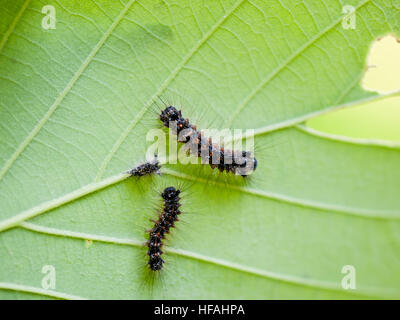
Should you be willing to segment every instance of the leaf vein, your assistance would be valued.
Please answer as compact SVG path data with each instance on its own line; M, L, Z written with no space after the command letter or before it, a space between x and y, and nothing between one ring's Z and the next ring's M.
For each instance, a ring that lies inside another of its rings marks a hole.
M39 295L47 296L66 300L85 300L88 298L85 298L61 292L59 292L51 290L46 290L44 289L31 286L24 285L6 282L0 282L0 289L4 290L19 291L25 292L28 293L33 293Z
M124 8L110 27L103 35L100 40L90 53L81 66L74 75L46 113L30 133L25 139L19 146L0 171L0 181L19 156L30 143L33 139L38 133L57 108L68 93L92 60L107 39L122 19L131 6L135 0L131 0Z
M327 33L332 30L335 26L341 22L342 17L340 17L327 27L313 37L289 56L285 61L265 77L250 93L239 105L232 113L229 119L225 122L225 127L230 127L232 123L235 118L243 109L258 93L262 88L278 75L294 60L298 57L314 43ZM359 4L356 8L357 10L364 5L372 0L365 0Z
M8 40L10 35L11 35L15 28L15 27L26 9L30 1L31 0L26 0L25 2L18 13L17 14L7 30L4 35L0 42L0 52L1 52Z
M130 132L140 120L148 109L149 109L156 98L160 96L192 57L197 51L214 33L223 22L242 4L244 0L239 0L212 28L204 35L188 53L182 60L173 70L156 92L147 102L137 115L120 136L116 142L113 146L109 154L107 155L102 164L94 181L99 181L101 178L107 166L110 161Z
M162 250L167 253L174 254L182 257L196 260L210 264L255 276L296 285L332 291L344 292L340 285L332 282L313 279L307 279L300 277L278 273L240 264L234 262L208 256L194 252L170 247L167 247ZM137 247L143 247L145 242L135 239L124 239L113 237L72 231L52 228L41 226L36 224L23 222L19 226L30 231L46 234L52 236L59 236L77 239L96 241L120 245L127 245ZM378 288L366 288L368 289L352 291L352 294L357 294L365 296L374 297L385 296L393 298L397 297L396 290L389 289L387 290L382 290Z

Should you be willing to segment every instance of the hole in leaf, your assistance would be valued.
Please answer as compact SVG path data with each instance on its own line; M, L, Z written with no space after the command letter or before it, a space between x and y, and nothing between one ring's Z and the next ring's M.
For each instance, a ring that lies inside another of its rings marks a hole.
M354 138L387 140L392 141L400 141L400 94L394 97L362 104L354 107L340 110L309 120L306 124L312 128L322 132ZM400 40L391 35L388 35L378 39L371 45L366 64L366 71L360 85L365 90L377 92L380 94L385 94L400 91Z

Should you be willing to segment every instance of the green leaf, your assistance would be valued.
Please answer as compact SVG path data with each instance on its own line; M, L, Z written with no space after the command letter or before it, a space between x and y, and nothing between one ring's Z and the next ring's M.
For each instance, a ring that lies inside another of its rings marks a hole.
M330 1L211 1L207 2L101 1L3 1L0 22L0 209L0 298L258 298L399 298L400 269L400 151L399 146L327 135L304 127L301 123L322 113L388 97L362 91L360 84L370 43L377 37L390 32L400 34L400 6L396 0ZM212 122L215 128L255 128L259 167L247 184L208 183L208 168L196 175L180 166L165 166L163 176L137 181L121 173L145 159L146 133L154 113L151 108L160 96L182 101L184 115L191 118L204 113L198 124L201 128ZM151 283L145 272L145 230L156 213L152 206L159 197L157 189L177 182L190 181L192 185L184 199L182 220L167 238L165 271ZM356 268L356 290L343 290L341 268L350 264ZM56 29L42 29L42 7L51 4L56 10ZM42 288L42 267L52 265L57 273L55 289ZM343 5L353 5L356 10L356 29L343 29Z

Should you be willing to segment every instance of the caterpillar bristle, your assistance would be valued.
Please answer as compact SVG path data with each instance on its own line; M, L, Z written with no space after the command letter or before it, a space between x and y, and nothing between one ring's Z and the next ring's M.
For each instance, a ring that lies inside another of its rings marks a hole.
M219 146L213 142L211 136L205 139L202 131L198 131L196 125L191 124L187 118L183 118L181 111L170 105L168 106L160 113L159 118L165 127L170 128L173 134L177 135L177 140L188 145L189 147L187 151L190 154L200 157L203 164L208 163L212 169L218 168L220 172L232 173L246 177L256 169L257 165L257 160L250 152L246 151L226 150L223 146Z
M134 168L126 172L132 176L138 177L142 177L142 176L154 174L161 175L160 171L161 167L160 163L158 160L157 155L154 155L154 159L148 162L141 164Z
M154 226L149 232L149 238L147 243L148 249L147 253L149 257L148 265L152 271L159 271L163 268L164 260L160 257L164 252L160 249L163 245L163 239L165 239L165 234L169 234L171 229L175 226L175 222L179 220L177 216L182 212L178 209L181 205L179 202L180 199L179 194L182 192L174 187L168 187L160 194L164 201L164 205L162 213L159 216L158 220L154 222Z

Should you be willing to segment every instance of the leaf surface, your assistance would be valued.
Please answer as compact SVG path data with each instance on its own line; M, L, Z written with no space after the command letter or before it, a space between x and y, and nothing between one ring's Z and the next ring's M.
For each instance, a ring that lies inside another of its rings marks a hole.
M0 44L0 208L0 298L259 298L399 298L400 196L400 150L398 146L325 135L304 127L301 123L321 113L387 97L362 90L360 86L369 46L374 39L389 32L400 34L399 2L379 0L345 1L356 9L356 29L343 29L343 2L337 1L251 1L169 2L139 1L47 2L34 1L1 1ZM153 104L160 97L182 104L185 117L199 117L199 127L255 128L259 167L248 184L208 184L206 173L196 175L181 166L165 166L163 178L146 179L138 183L121 173L144 159L146 144L145 137L154 116ZM145 229L150 227L148 219L156 214L152 206L157 196L156 189L178 181L192 181L189 195L184 199L185 217L168 238L165 271L151 288L143 274ZM342 290L342 269L344 265L354 265L357 273L357 290ZM56 30L42 29L42 7L49 4L56 8ZM51 291L41 288L44 265L53 265L56 271L56 288Z

